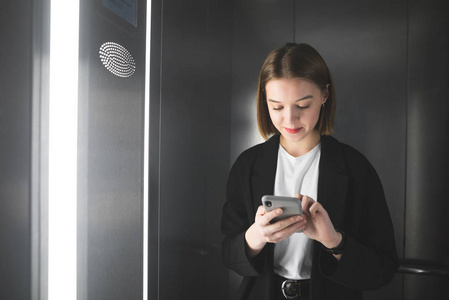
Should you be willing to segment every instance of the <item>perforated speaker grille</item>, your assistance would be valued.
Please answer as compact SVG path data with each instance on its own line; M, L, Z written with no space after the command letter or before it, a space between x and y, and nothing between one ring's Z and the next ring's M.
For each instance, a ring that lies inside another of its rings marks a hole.
M136 66L133 58L129 51L124 47L119 44L112 42L107 42L102 44L99 51L100 58L104 66L113 74L120 77L129 77L133 75L136 69Z

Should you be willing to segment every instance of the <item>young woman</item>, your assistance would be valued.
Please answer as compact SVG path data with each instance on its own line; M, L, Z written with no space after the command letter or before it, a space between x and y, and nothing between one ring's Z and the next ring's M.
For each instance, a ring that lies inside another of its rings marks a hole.
M248 149L239 156L232 168L228 180L227 197L222 216L222 231L225 236L222 246L223 257L225 265L244 277L239 290L239 299L363 299L363 290L379 288L390 281L397 269L397 257L392 224L381 183L375 170L365 157L355 150L331 137L336 104L333 82L326 64L317 51L307 44L289 44L268 54L260 73L257 101L258 126L261 134L268 141ZM263 195L294 196L301 199L303 214L275 222L270 221L283 212L280 208L267 213L260 204Z

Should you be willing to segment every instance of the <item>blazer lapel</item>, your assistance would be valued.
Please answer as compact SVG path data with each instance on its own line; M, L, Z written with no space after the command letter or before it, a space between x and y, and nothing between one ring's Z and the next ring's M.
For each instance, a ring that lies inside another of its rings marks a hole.
M267 141L264 148L260 152L255 162L251 179L253 201L253 205L255 210L262 204L261 200L262 196L267 195L273 195L274 191L274 186L276 173L279 144L279 135L275 135Z
M347 195L347 189L349 178L346 172L346 168L342 151L338 144L339 142L331 136L322 136L322 142L318 188L318 201L321 203L328 213L333 224L336 228L341 228L343 225L345 206Z

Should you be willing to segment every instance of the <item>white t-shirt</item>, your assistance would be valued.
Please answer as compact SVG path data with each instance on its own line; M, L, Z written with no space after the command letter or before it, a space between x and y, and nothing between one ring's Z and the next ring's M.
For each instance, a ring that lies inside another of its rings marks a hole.
M279 196L293 196L298 193L306 195L317 202L317 192L319 172L319 163L321 152L321 144L319 144L307 153L299 157L293 157L281 146L279 146L278 159L275 182L274 195ZM288 279L310 279L312 263L312 240L302 233L295 233L283 241L275 244L274 253L274 271L275 273Z

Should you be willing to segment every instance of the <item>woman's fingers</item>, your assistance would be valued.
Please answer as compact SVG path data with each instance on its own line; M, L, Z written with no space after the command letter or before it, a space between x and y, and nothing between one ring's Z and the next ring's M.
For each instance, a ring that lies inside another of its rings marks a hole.
M298 231L303 231L310 238L326 244L330 240L335 239L335 230L327 212L322 205L311 198L300 194L296 194L295 197L300 198L303 212L303 216L294 216L272 223L271 223L274 218L282 214L282 210L279 208L269 212L265 212L263 206L258 207L255 224L258 228L262 239L266 242L276 243L281 241Z
M323 209L322 205L319 203L317 202L315 202L310 206L309 211L312 216L315 216L319 211L320 213Z
M305 220L300 216L294 216L278 221L265 227L266 238L268 238L270 242L277 242L284 239L289 236L296 232L300 231L305 224Z
M282 209L278 208L273 210L269 212L265 212L265 210L263 206L259 206L257 211L256 214L256 223L258 223L261 225L266 225L270 223L272 219L273 219L277 216L281 215L282 213Z
M245 239L248 246L248 255L253 256L257 255L263 248L267 242L276 243L286 238L295 232L299 231L304 226L298 223L303 219L293 217L273 223L269 223L276 217L282 214L282 209L276 209L266 213L263 206L259 206L255 216L255 221L245 233Z
M256 213L256 217L259 216L263 216L265 213L264 207L261 205L258 207L258 209Z
M294 216L277 222L269 225L265 227L266 231L265 232L265 237L268 242L276 243L281 241L293 234L299 231L304 229L305 221L302 217L298 216Z
M307 196L303 196L301 202L301 203L303 214L307 215L305 216L310 216L310 208L311 208L313 204L318 203L311 198Z
M296 232L303 231L305 228L306 219L302 216L294 216L272 223L273 219L278 216L282 214L282 209L278 208L273 210L269 212L266 212L263 206L259 206L256 213L255 224L259 230L260 234L266 242L276 243L283 240ZM297 197L301 199L303 196L298 193Z

